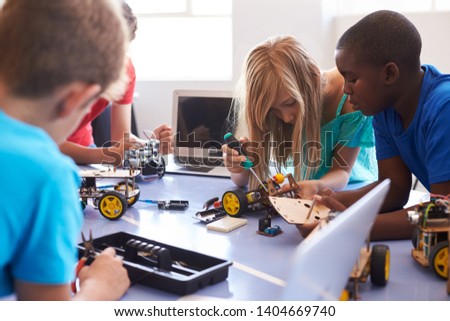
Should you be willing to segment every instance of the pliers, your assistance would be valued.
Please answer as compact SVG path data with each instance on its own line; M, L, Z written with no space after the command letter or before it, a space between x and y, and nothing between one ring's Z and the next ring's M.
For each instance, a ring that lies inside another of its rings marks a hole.
M96 252L93 243L92 230L90 230L89 237L89 239L86 239L83 232L81 233L84 249L84 254L79 260L76 266L75 275L75 279L71 284L72 292L75 293L77 292L77 281L79 273L81 270L85 265L89 265L93 262L96 255Z
M210 206L215 205L215 203L219 201L219 198L218 197L214 197L206 201L203 205L203 210L205 210L209 209Z
M223 210L218 197L214 197L206 201L203 205L202 211L197 212L194 217L194 218L199 220L207 224L213 222L222 218L228 214ZM214 206L213 209L209 207Z

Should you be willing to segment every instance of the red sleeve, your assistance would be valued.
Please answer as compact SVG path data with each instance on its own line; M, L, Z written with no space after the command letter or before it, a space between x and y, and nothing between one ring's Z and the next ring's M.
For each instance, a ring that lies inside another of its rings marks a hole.
M109 104L109 101L102 98L100 98L94 104L91 108L90 112L84 117L76 130L71 135L67 140L83 145L87 146L93 143L91 121L99 115L106 109ZM131 59L128 59L127 67L128 85L125 93L123 97L117 101L118 104L123 105L131 104L133 101L135 87L135 83L136 79L135 69L132 63Z
M88 146L93 144L92 131L91 122L101 114L109 105L109 101L102 98L100 98L94 104L91 109L82 120L77 129L69 136L67 140L84 146Z
M136 78L135 69L132 63L131 59L128 59L127 69L128 83L126 91L122 97L122 98L117 101L118 104L122 105L131 104L133 101L135 88Z

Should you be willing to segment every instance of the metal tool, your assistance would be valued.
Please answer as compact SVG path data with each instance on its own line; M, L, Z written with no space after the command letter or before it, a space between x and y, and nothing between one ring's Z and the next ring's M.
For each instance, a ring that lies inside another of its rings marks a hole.
M267 188L252 168L254 164L248 158L248 157L243 149L241 144L231 132L228 133L224 135L224 139L227 144L227 146L235 150L240 154L238 155L243 155L247 157L246 161L240 163L243 167L251 172L265 190L268 192Z
M94 249L93 241L92 230L90 230L89 237L89 239L86 239L83 232L81 233L84 250L84 254L83 255L79 260L76 267L75 275L75 279L71 284L71 288L73 293L77 293L77 281L79 273L84 266L89 265L94 261L96 254L95 247Z

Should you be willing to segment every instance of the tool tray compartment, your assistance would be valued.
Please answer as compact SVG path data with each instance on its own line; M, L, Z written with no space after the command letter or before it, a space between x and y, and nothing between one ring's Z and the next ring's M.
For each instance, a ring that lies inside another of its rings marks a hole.
M152 287L172 293L182 295L190 294L195 292L199 289L209 285L215 284L226 279L228 275L228 268L233 262L220 259L169 245L135 235L123 232L113 233L93 240L94 247L97 252L100 252L106 248L111 247L115 248L117 256L122 256L132 284L137 283ZM84 248L82 242L78 246L79 257L81 258L84 252Z

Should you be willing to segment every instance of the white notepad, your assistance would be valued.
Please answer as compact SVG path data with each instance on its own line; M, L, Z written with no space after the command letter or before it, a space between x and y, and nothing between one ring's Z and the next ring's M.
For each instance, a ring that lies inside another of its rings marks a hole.
M217 221L211 223L207 225L207 229L210 230L218 231L223 232L229 232L242 226L247 224L247 219L239 218L235 218L228 216L224 217L224 218Z

